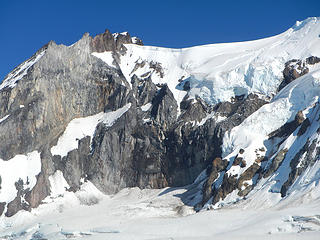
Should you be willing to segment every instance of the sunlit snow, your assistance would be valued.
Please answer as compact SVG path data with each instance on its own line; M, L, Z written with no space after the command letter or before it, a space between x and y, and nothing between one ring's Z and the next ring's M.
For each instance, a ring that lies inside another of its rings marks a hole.
M113 125L117 119L121 117L131 106L130 102L123 107L115 111L107 112L101 112L95 115L82 118L76 118L71 121L66 128L66 129L62 135L59 139L56 145L51 148L51 153L54 155L59 155L62 157L66 156L68 152L74 149L78 149L78 141L84 137L89 136L93 137L96 127L100 122L104 123L105 125L109 127Z
M162 84L167 83L179 104L186 94L179 86L179 80L190 81L191 85L189 97L199 96L210 103L216 103L222 101L228 101L232 96L253 93L259 93L267 95L271 95L275 93L282 79L282 72L285 62L291 59L303 59L312 55L316 56L320 56L319 40L318 36L320 31L320 22L319 18L309 18L303 21L299 26L296 25L280 35L264 39L245 42L213 44L182 49L174 49L146 46L140 46L133 44L126 44L127 53L121 57L120 67L129 84L131 81L131 75L135 74L140 77L149 72L151 73L151 78L153 82ZM148 65L149 62L160 63L164 73L163 77ZM143 61L147 62L133 71L137 63L142 63Z
M37 176L41 170L41 164L40 153L36 151L23 155L17 155L11 159L5 161L0 159L0 174L1 180L0 187L1 185L0 192L0 202L10 202L15 198L17 194L17 190L15 184L17 182L21 179L23 182L23 188L25 189L29 188L31 190L35 185L37 180Z
M41 51L34 59L30 59L26 61L17 67L15 70L8 74L8 75L2 82L0 86L0 90L7 87L12 88L16 86L16 83L26 75L29 68L35 64L45 53L45 51Z

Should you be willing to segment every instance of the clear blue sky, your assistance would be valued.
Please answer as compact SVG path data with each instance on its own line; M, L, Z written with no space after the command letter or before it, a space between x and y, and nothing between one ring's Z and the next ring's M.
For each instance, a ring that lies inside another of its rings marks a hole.
M320 16L320 0L239 0L235 1L225 0L207 0L183 1L173 0L169 1L121 0L73 0L0 0L0 50L1 54L0 67L0 82L16 66L28 58L42 46L51 40L68 45L78 40L86 32L95 35L102 32L107 28L112 32L129 31L131 35L135 35L141 38L146 45L153 45L178 48L211 43L241 41L257 39L278 34L286 30L294 24L296 20L302 20L310 16Z

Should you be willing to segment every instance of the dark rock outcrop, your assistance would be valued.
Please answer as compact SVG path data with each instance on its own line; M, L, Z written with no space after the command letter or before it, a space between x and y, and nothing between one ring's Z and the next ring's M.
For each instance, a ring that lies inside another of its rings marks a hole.
M296 115L294 120L290 122L286 123L278 129L269 134L269 137L270 139L275 138L283 138L287 137L295 131L305 120L305 118L301 110Z
M219 172L226 170L226 169L228 165L228 161L226 160L222 160L222 159L218 157L213 160L212 164L207 170L207 175L209 172L209 176L208 179L205 183L203 190L203 194L202 205L204 205L210 198L213 194L213 190L214 191L216 190L212 188L212 185L219 175Z
M293 59L285 63L285 68L283 71L283 80L279 86L278 91L282 89L287 85L296 79L308 73L309 69L308 65L312 65L316 64L320 62L320 58L319 58L315 56L310 56L312 57L309 57L304 60Z
M217 203L220 199L224 199L231 192L236 189L242 189L242 183L252 175L252 172L257 173L260 168L249 167L242 176L227 176L226 171L233 165L238 165L242 168L247 166L245 159L237 155L231 165L226 166L228 162L223 161L223 168L216 168L214 162L221 162L216 159L220 159L221 153L222 153L220 147L214 151L213 158L217 157L210 166L210 162L207 169L208 178L203 187L203 196L201 205L204 205L212 196L212 202L213 204ZM241 98L235 99L232 103L228 102L218 103L214 110L222 115L227 117L225 121L223 121L216 126L214 137L216 146L221 146L223 137L225 132L240 124L243 120L256 111L267 102L259 98L255 94L250 94L245 98ZM215 181L220 173L223 176L221 186L215 187L214 181ZM247 195L249 187L246 192L242 191L240 195ZM238 154L243 154L245 149L240 149Z
M271 164L268 168L266 172L264 173L264 177L268 177L277 170L283 161L285 157L287 152L288 152L288 149L281 149L273 159Z
M107 28L104 33L97 35L93 38L91 44L93 53L94 52L100 52L109 51L118 52L120 53L125 51L126 49L124 45L122 44L129 44L133 43L130 35L128 32L124 33L118 33L112 34ZM143 45L141 40L137 38L138 40L139 45Z
M319 160L320 152L320 150L318 139L315 139L311 142L308 140L297 153L293 158L291 162L290 163L290 167L289 176L287 180L284 183L281 188L281 197L285 197L289 188L295 181L308 167L312 167L317 160Z
M15 186L17 190L17 195L14 200L7 204L7 210L5 214L6 217L10 217L14 215L17 211L22 210L30 210L30 204L27 202L22 200L29 191L31 189L24 189L24 183L20 178L15 184Z

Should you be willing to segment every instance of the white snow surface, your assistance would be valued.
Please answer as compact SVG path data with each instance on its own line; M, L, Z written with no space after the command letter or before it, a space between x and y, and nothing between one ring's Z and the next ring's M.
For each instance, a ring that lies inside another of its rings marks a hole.
M90 116L82 118L77 118L72 120L67 126L63 134L59 138L57 144L51 148L52 155L59 155L62 157L66 156L70 151L78 148L78 141L84 137L89 136L93 137L97 125L101 122L105 124L108 127L112 126L116 121L119 118L132 106L130 102L123 107L115 111L107 112L101 112L95 115Z
M182 188L150 189L129 188L124 189L115 195L103 195L88 181L82 185L81 189L75 193L64 191L54 198L49 196L45 204L29 212L22 211L10 218L0 218L0 239L22 240L29 239L39 239L58 240L71 238L75 239L105 239L120 240L135 239L139 240L150 239L177 239L200 240L223 239L237 240L242 239L318 239L320 232L320 220L318 214L320 210L319 201L312 201L304 204L296 205L287 204L285 208L265 209L259 209L247 203L242 203L242 206L237 205L220 210L204 211L195 214L191 207L185 206L178 196L186 190ZM61 178L56 184L64 180L61 173L55 173L55 178Z
M126 45L127 51L125 55L121 57L120 67L129 84L134 73L139 77L149 72L153 82L162 84L166 83L174 95L179 105L186 93L182 88L178 86L180 78L191 83L191 88L189 92L189 97L193 98L198 95L208 102L214 104L221 101L227 101L236 95L252 93L258 93L266 95L270 95L274 94L282 79L282 72L285 62L292 59L303 59L310 56L320 56L320 43L319 39L320 25L320 18L313 17L298 23L285 32L273 37L253 41L243 42L214 44L180 49L175 49L147 46L142 46L131 44ZM163 76L149 66L151 62L161 64L164 72ZM134 70L136 63L142 63L143 61L147 63Z
M114 63L114 59L112 55L112 51L106 51L101 53L95 52L93 52L92 55L99 58L110 66L113 67L117 68L117 67Z
M140 40L136 37L132 37L132 39L131 37L132 43L137 44L139 41Z
M117 40L118 36L121 35L125 36L128 35L128 32L124 31L126 32L116 33L114 33L112 34L115 40Z
M234 240L243 239L249 240L258 239L303 239L318 240L320 233L320 219L319 215L320 209L319 161L300 177L299 181L304 183L301 189L296 188L288 197L281 200L279 194L270 193L267 187L262 185L258 191L254 192L245 200L237 202L222 209L195 213L192 207L185 205L179 197L190 187L180 188L149 189L129 188L124 189L114 195L104 195L89 181L85 181L77 193L66 191L69 187L61 171L56 171L49 179L51 187L51 195L45 199L43 204L30 212L22 211L9 218L2 216L0 220L0 239L22 240L37 239L59 240L66 239L94 239L98 240L107 239L117 240L134 239L167 239L184 239L197 240L226 239ZM195 182L199 182L205 176L201 175Z
M320 104L319 100L320 90L320 64L316 64L312 72L311 72L297 79L284 88L271 102L263 106L242 122L239 126L235 127L224 135L222 150L223 150L222 157L228 160L231 164L236 156L242 157L246 162L246 167L235 166L231 166L226 173L226 174L240 177L251 165L255 163L256 159L267 154L265 151L272 149L272 144L277 144L269 141L269 134L278 129L286 123L292 121L300 109L309 119L312 124L304 135L298 137L297 134L299 128L294 132L282 143L277 152L268 152L268 158L271 160L281 149L289 149L282 163L276 172L268 178L260 180L253 190L248 196L252 204L257 204L260 208L273 206L284 200L280 196L280 188L288 178L291 169L290 162L306 142L320 137L316 130L319 128L319 108ZM313 188L318 189L313 199L320 198L319 185L320 178L319 171L319 159L315 156L317 163L304 173L309 174L306 180L301 181L301 175L289 189L287 193L296 192L300 195L306 194L308 188ZM233 204L241 199L237 194L239 190L235 190L224 199L215 204L214 208L218 208L227 205ZM240 155L239 150L244 148L244 153ZM294 199L291 193L288 199ZM250 185L255 185L255 182L251 182Z
M31 190L35 185L37 180L36 177L41 171L41 164L40 153L36 151L31 152L26 155L17 155L11 159L5 161L0 158L0 173L1 179L0 198L0 202L8 202L13 201L17 194L17 190L15 184L17 182L21 179L23 182L23 188L25 189L29 188Z
M17 82L24 77L27 73L28 69L32 66L45 54L45 50L41 52L33 59L32 58L26 61L20 65L13 71L6 76L6 77L2 82L0 86L0 90L4 88L8 87L12 88L16 86Z
M0 123L4 122L10 115L7 115L5 116L0 119Z
M149 110L152 106L152 103L148 103L146 104L142 106L141 105L141 110L145 112Z
M270 103L263 106L247 118L238 126L234 128L227 134L225 134L223 142L223 152L225 157L232 152L238 152L240 148L248 148L249 146L254 150L259 147L264 146L263 142L268 138L268 134L278 129L287 122L292 121L295 117L299 110L306 110L309 106L313 106L319 101L320 89L320 64L318 64L318 70L314 71L299 78L281 91ZM250 158L245 154L244 152L244 157Z
M66 192L66 188L67 189L70 187L66 181L63 176L63 173L59 170L58 170L51 176L49 176L50 188L51 193L51 197L58 197Z

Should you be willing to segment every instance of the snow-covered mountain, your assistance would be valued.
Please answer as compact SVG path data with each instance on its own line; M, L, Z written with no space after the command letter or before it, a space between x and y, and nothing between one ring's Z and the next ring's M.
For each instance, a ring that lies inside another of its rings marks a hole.
M0 230L0 239L63 239L67 238L114 239L126 239L133 234L135 239L211 239L229 231L229 238L253 237L266 238L271 234L276 237L297 237L315 239L319 238L320 159L320 102L320 18L307 18L280 35L264 39L245 42L206 45L182 49L173 49L144 46L139 38L130 36L128 32L111 34L108 30L94 38L86 34L70 47L50 42L9 74L0 85ZM185 232L175 231L168 223L186 228ZM231 221L231 226L220 225L218 221ZM69 225L75 218L79 219L74 226ZM151 230L142 229L148 222ZM252 226L257 230L248 234ZM260 224L266 218L270 219L264 224ZM213 223L217 228L211 229Z

